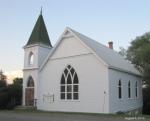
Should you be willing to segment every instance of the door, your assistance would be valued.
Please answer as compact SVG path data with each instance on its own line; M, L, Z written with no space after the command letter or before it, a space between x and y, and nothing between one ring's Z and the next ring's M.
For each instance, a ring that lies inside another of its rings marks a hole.
M34 106L34 88L26 88L25 91L25 105L28 106Z

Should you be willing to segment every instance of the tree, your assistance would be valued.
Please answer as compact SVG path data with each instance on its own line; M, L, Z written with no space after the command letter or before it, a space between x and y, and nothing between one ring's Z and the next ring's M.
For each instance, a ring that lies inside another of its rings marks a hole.
M7 82L4 80L0 80L0 88L6 87L7 86Z
M131 46L128 48L127 53L127 59L131 61L140 72L142 73L143 77L143 83L145 87L144 89L143 87L143 113L148 114L150 114L150 92L149 94L150 90L150 32L146 33L141 36L137 37L131 42Z
M10 108L12 105L12 107L17 105L21 105L22 99L22 85L23 79L21 78L16 78L13 80L13 84L9 85L8 88L8 94L10 98L9 103Z
M0 83L0 109L11 109L18 105L20 105L22 100L22 80L24 79L20 78L16 78L13 80L13 84L8 85L4 82L6 81L1 80Z
M131 46L128 48L127 53L127 59L131 61L135 66L143 75L144 79L143 77L144 80L143 80L146 85L149 86L150 86L150 31L149 33L145 33L145 34L141 36L136 38L136 39L131 42Z
M13 92L13 96L15 97L15 105L21 105L22 101L22 90L23 78L15 78L13 81L13 86L12 84L13 89L12 87L14 94Z
M0 80L6 81L7 79L6 75L4 75L2 69L0 72Z
M2 74L4 73L1 71L0 72L0 107L1 109L6 107L8 100L9 96L7 94L8 89L7 88L7 84L5 78L6 80L6 76Z
M17 85L15 86L20 85L21 86L23 82L23 79L22 78L18 78L18 77L13 80L13 85Z

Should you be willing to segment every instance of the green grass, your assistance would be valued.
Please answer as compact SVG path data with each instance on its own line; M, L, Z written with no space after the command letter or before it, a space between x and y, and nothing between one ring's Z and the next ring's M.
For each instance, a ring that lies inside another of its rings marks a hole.
M121 114L109 114L95 113L90 113L76 112L61 112L49 111L45 111L33 109L17 109L13 110L14 112L21 113L30 113L41 114L56 115L65 115L63 114L68 115L68 114L75 115L83 115L94 116L109 117L136 117L134 116L139 117L145 117L150 118L150 116L148 115L141 115L143 114L135 115Z
M150 119L150 115L141 115L143 114L139 115L135 115L121 114L107 114L93 113L86 113L80 112L82 113L74 112L58 112L44 111L38 110L31 108L26 108L22 109L18 108L17 109L11 110L0 110L0 111L7 112L22 113L28 113L36 115L49 115L47 116L56 115L60 115L58 116L62 115L60 116L67 115L83 115L92 116L107 117L112 118L110 117L114 118L112 117L116 118L120 118L131 117L143 117L147 119Z

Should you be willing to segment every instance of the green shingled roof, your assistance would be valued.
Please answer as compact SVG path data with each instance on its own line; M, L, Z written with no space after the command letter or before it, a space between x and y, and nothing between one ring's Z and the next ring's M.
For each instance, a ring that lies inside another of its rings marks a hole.
M35 25L33 30L27 43L26 46L28 45L37 44L44 44L49 46L52 47L49 37L47 31L44 21L42 14L40 14Z

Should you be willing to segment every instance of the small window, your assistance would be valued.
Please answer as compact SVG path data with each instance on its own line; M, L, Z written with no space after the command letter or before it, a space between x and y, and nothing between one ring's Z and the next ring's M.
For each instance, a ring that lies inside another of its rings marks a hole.
M73 99L75 100L78 100L79 96L78 98L78 93L74 93L73 97L74 95Z
M65 99L65 93L61 93L61 99Z
M138 95L138 85L136 80L135 87L135 96L137 99Z
M61 92L65 92L65 86L61 86Z
M60 98L63 100L78 100L79 98L79 83L77 74L74 69L74 68L69 65L65 68L65 69L63 73L61 78L60 89Z
M118 85L118 98L121 99L122 97L122 87L121 80L119 80Z
M129 80L128 85L128 98L131 98L131 85Z
M67 85L67 92L72 92L72 85Z
M67 93L67 99L71 100L72 98L72 93Z
M33 65L34 61L34 56L32 52L29 54L29 65Z
M73 91L76 92L78 92L78 85L74 85L73 87Z

